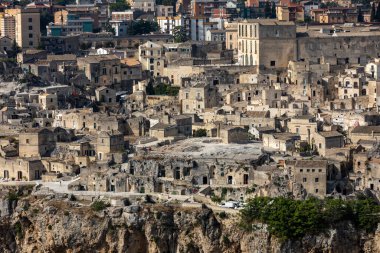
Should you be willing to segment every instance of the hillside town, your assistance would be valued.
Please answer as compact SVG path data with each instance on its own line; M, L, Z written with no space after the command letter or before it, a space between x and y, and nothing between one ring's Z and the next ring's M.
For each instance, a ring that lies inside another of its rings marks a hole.
M366 192L380 198L380 6L377 2L344 0L333 1L191 0L122 0L2 1L0 7L0 184L22 184L33 183L41 187L41 191L52 190L59 192L86 192L109 196L135 193L157 195L216 205L227 201L244 202L249 198L290 196L296 199L335 197L348 198L358 192Z

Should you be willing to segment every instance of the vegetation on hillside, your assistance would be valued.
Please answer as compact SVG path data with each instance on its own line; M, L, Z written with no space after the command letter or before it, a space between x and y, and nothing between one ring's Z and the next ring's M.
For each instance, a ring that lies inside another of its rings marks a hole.
M206 137L207 135L207 130L202 128L201 129L197 129L194 133L193 136L196 137Z
M363 197L356 200L345 200L328 198L324 200L313 198L305 200L297 200L281 197L276 198L262 197L258 197L248 201L247 205L240 213L241 220L240 225L247 230L255 230L257 222L267 224L269 232L280 239L297 239L307 234L318 234L343 222L350 222L359 230L370 232L374 232L380 220L380 206L372 199Z
M162 83L159 84L155 86L154 87L152 83L149 83L147 87L146 91L148 95L164 95L173 96L177 96L179 92L179 87L174 87L168 84Z
M131 8L129 3L127 1L123 0L116 0L116 2L115 3L111 3L110 6L109 5L111 11L123 11L127 10Z
M155 32L159 30L159 26L157 22L153 21L137 20L139 21L132 21L128 27L127 32L130 35L137 35L148 34L152 32Z

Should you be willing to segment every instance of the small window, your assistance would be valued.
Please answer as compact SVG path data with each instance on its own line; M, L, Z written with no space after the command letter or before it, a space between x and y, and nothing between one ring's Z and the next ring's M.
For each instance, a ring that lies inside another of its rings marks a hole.
M315 193L318 193L320 191L317 189L315 189Z
M29 139L26 139L26 144L29 144Z
M33 26L30 26L28 27L29 31L33 30Z
M28 19L29 22L33 22L33 19L31 18Z
M315 178L315 182L319 182L319 178Z
M275 66L275 61L271 61L270 64L270 66Z
M303 182L307 182L307 178L303 178Z

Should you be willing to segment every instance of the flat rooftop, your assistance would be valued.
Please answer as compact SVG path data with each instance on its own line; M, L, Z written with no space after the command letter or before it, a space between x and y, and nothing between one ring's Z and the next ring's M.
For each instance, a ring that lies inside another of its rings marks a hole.
M357 26L346 26L343 24L337 24L333 26L331 24L327 25L297 26L297 38L308 37L324 38L331 37L348 37L369 36L380 36L380 26L365 25ZM334 29L337 31L334 33ZM320 32L323 30L325 32Z
M150 146L151 150L149 150L147 155L155 156L176 157L182 158L219 159L229 159L238 160L257 159L261 154L262 143L257 142L253 143L241 144L232 144L234 143L227 144L221 143L221 140L217 138L191 138L189 139L181 140L176 142L172 144L166 145L159 147L154 147Z

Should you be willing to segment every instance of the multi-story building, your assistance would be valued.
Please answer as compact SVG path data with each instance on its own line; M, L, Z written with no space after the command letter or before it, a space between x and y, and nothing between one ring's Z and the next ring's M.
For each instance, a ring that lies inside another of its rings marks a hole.
M192 113L203 112L207 108L211 108L217 105L217 102L215 89L211 88L210 85L199 84L192 87L182 88L179 93L179 100L181 101L182 109L182 113Z
M225 30L218 30L214 29L216 30L209 30L206 32L206 36L205 40L208 41L215 41L224 42L226 39L226 34Z
M206 32L209 30L216 29L218 24L217 22L211 22L210 23L209 18L203 17L194 17L190 19L190 34L191 40L200 41L204 41L206 37Z
M109 22L111 26L114 30L115 32L115 36L120 37L125 37L127 35L127 31L128 23L126 21L116 20L111 20Z
M274 20L270 20L246 20L238 22L238 60L241 65L260 65L271 68L276 67L287 67L289 61L295 57L296 49L296 28L293 22L282 22Z
M127 10L120 12L122 11L113 12L111 13L111 17L113 21L127 21L134 20L136 17L136 10Z
M162 75L165 63L164 49L162 45L148 41L144 44L140 46L139 47L139 60L141 64L142 68L142 70L146 70L150 72L152 76L158 76Z
M317 131L318 129L317 123L314 117L309 115L304 115L306 116L300 116L292 118L290 122L288 122L288 126L289 132L298 134L301 138L301 140L304 140L311 144L313 136Z
M80 34L84 32L92 32L94 28L94 19L91 17L82 17L76 14L63 10L55 13L54 15L55 19L55 23L52 23L47 26L47 36L62 36Z
M121 64L120 60L117 56L113 55L94 55L85 57L78 58L78 69L83 71L92 84L96 86L115 86L121 84Z
M356 75L339 75L338 88L338 98L341 99L354 98L359 96L366 95L365 86L365 77Z
M294 182L301 184L308 194L315 195L322 198L326 195L327 191L327 182L328 168L328 164L326 160L300 160L296 161L286 161L286 167L290 169L293 176Z
M157 19L157 21L160 27L161 32L164 33L169 34L173 34L173 29L178 26L182 27L185 26L185 19L181 16L158 16Z
M276 6L276 15L278 20L281 21L304 21L304 10L303 6L300 5L295 3L288 3L290 4Z
M2 36L6 36L14 40L15 38L16 31L15 30L16 25L15 22L15 18L14 16L3 13L1 13L0 16L0 35Z
M226 23L225 26L225 31L226 33L225 38L226 44L225 42L226 48L226 49L233 50L237 55L238 43L238 27L237 23Z
M156 5L155 8L155 15L158 17L172 17L174 14L173 6L160 5Z
M15 38L16 42L20 47L25 48L35 48L39 46L40 40L40 15L39 10L35 9L24 9L18 8L20 9L5 9L5 16L7 16L7 26L11 25L13 21L10 17L11 15L15 21L15 32L14 37L11 33L14 31L12 29L8 29L9 34L8 37Z
M333 7L332 7L331 8L325 9L314 9L310 11L310 14L313 21L320 23L356 23L358 20L358 13L356 8Z
M155 9L156 5L155 0L136 0L133 2L132 9L136 10L140 10L144 12L155 12Z

